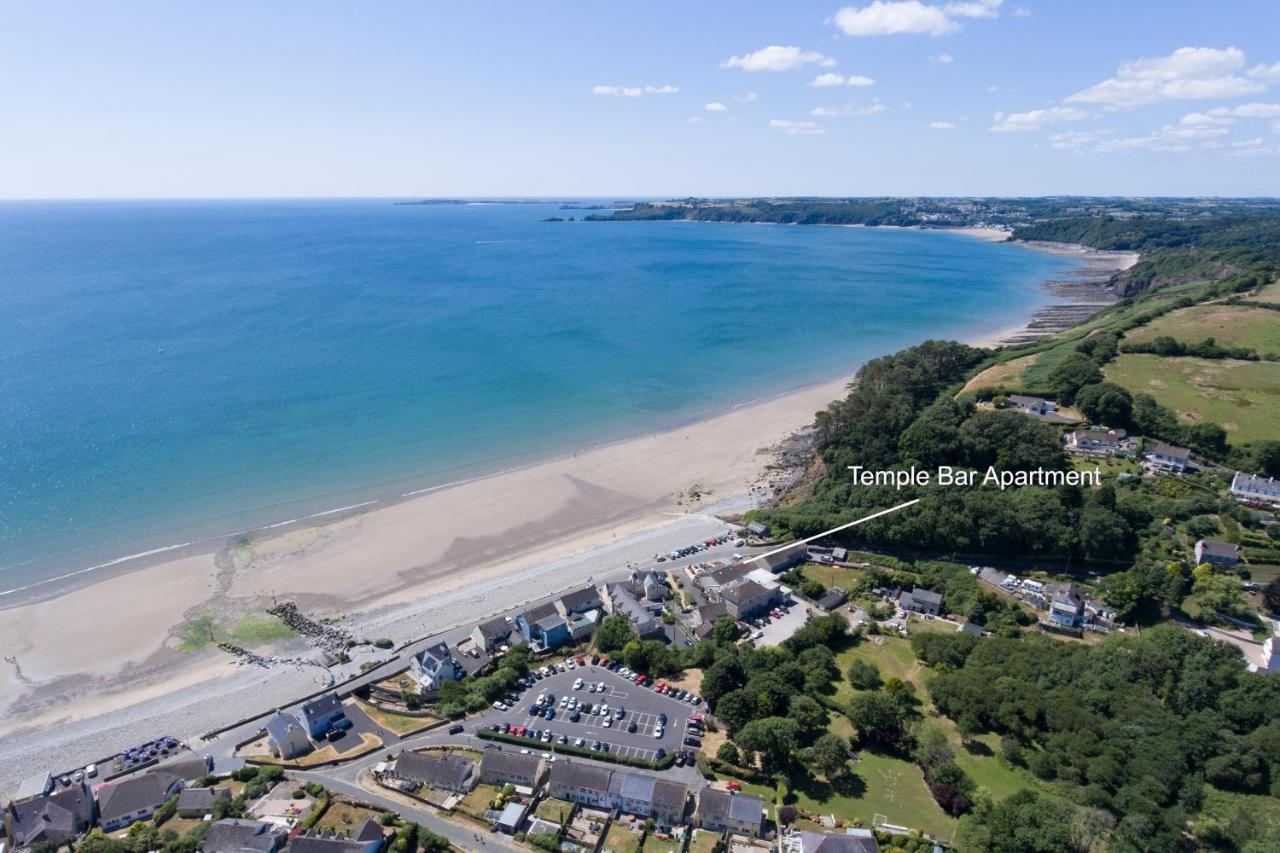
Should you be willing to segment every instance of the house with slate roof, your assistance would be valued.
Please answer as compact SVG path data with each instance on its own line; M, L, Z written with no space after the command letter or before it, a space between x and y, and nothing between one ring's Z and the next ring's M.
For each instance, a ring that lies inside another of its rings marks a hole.
M10 801L4 812L4 827L16 850L45 842L60 846L72 843L93 826L97 816L96 803L87 785L82 782L66 788L60 788L19 801Z
M183 788L183 779L173 774L161 771L155 771L107 785L98 792L99 821L104 831L109 833L127 827L137 821L150 819L156 811Z
M760 835L764 817L764 801L758 797L711 788L706 788L700 793L695 814L695 822L701 828L716 832L727 832L755 837Z
M203 853L275 853L284 845L288 832L285 827L275 824L261 821L242 819L224 819L214 822L210 825L201 848Z
M335 692L330 691L314 698L303 704L298 712L298 718L312 738L319 738L328 733L338 721L345 718L345 712Z

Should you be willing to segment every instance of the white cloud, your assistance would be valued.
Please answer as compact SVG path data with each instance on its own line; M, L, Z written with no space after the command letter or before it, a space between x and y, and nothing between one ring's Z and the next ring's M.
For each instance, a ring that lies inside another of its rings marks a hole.
M722 67L737 68L750 72L761 71L786 71L812 64L828 67L835 65L835 60L816 51L807 51L795 46L785 46L771 45L751 53L732 57L722 63Z
M955 127L953 123L945 121L933 121L928 124L928 128L936 130L949 130Z
M678 87L672 85L654 86L650 85L640 86L597 85L592 88L592 95L602 96L625 97L639 97L645 94L673 94L679 91Z
M857 75L851 75L847 76L835 73L829 72L818 75L808 85L815 87L826 87L843 86L866 87L874 85L875 81L872 77Z
M704 110L711 112L727 112L728 108L725 104L718 102L709 102L704 105Z
M989 93L996 93L1000 91L1000 86L996 84L991 84L986 87L986 91Z
M757 101L759 96L756 92L752 91L740 96L735 96L733 100L746 103Z
M890 108L877 101L867 105L848 105L840 107L818 107L811 110L809 114L816 117L841 117L874 115L886 112Z
M699 116L693 116L688 119L688 123L695 124L701 124L705 121L703 117Z
M1228 133L1227 128L1210 125L1165 125L1157 130L1144 136L1111 139L1100 141L1094 150L1103 153L1145 150L1160 153L1183 153L1220 147L1229 147L1229 143L1225 146L1220 139Z
M1021 6L1014 9L1014 17L1025 18L1032 16L1032 11L1029 7Z
M1255 80L1235 73L1245 66L1244 52L1233 47L1223 49L1183 47L1164 57L1138 59L1121 65L1114 77L1069 96L1066 102L1098 104L1109 110L1128 109L1140 106L1174 100L1238 97L1263 91L1269 70L1263 70Z
M954 57L947 53L941 53L939 54L928 56L928 63L936 65L942 65L954 63Z
M816 135L825 133L825 129L815 122L806 120L793 120L771 119L769 123L770 127L781 130L788 135Z
M1255 66L1247 72L1246 76L1252 79L1274 82L1275 81L1280 81L1280 61L1270 65L1260 64Z
M901 34L924 34L934 36L948 35L958 31L962 25L957 19L968 18L996 18L1002 0L977 0L973 2L953 2L942 5L927 4L918 0L874 0L868 5L860 8L846 7L839 9L833 17L834 24L847 35L860 37Z
M1253 102L1232 107L1216 107L1208 111L1209 116L1218 117L1249 118L1275 118L1280 117L1280 104L1273 104Z
M1219 125L1230 124L1233 120L1230 118L1212 115L1199 112L1194 112L1183 116L1179 123L1186 126L1213 125Z
M1006 114L1002 112L995 113L994 124L987 129L994 132L1022 132L1035 130L1049 124L1082 120L1088 117L1088 112L1076 108L1053 107L1026 112Z
M1065 131L1051 134L1048 139L1051 148L1081 151L1083 147L1097 141L1101 136L1111 133L1109 129L1100 129L1091 131Z

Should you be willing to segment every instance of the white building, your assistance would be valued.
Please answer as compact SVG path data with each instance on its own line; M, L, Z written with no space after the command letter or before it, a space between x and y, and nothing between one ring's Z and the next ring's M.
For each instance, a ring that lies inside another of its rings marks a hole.
M1236 472L1230 488L1232 495L1238 500L1249 503L1270 504L1280 505L1280 481L1273 478L1266 478L1242 472Z

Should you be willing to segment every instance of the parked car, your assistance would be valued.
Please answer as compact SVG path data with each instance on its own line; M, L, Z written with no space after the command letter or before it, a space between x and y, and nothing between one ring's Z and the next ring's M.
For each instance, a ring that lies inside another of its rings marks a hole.
M448 733L451 735L455 735L460 734L465 730L463 724L455 724L448 729Z
M701 748L701 741L697 738L690 736L686 736L683 741L685 745L695 748Z
M637 722L634 720L632 720L627 727L627 731L630 733L635 733L638 728Z

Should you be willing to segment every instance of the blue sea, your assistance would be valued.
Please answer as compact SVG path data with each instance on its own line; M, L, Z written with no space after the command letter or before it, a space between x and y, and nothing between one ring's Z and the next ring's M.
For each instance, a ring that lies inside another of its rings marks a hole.
M0 593L26 587L123 557L399 495L588 445L645 433L817 381L850 374L861 361L931 337L970 337L1017 323L1048 298L1036 283L1065 274L1072 262L1018 247L937 232L734 224L542 222L548 216L582 215L551 204L397 205L388 200L8 203L0 205Z

